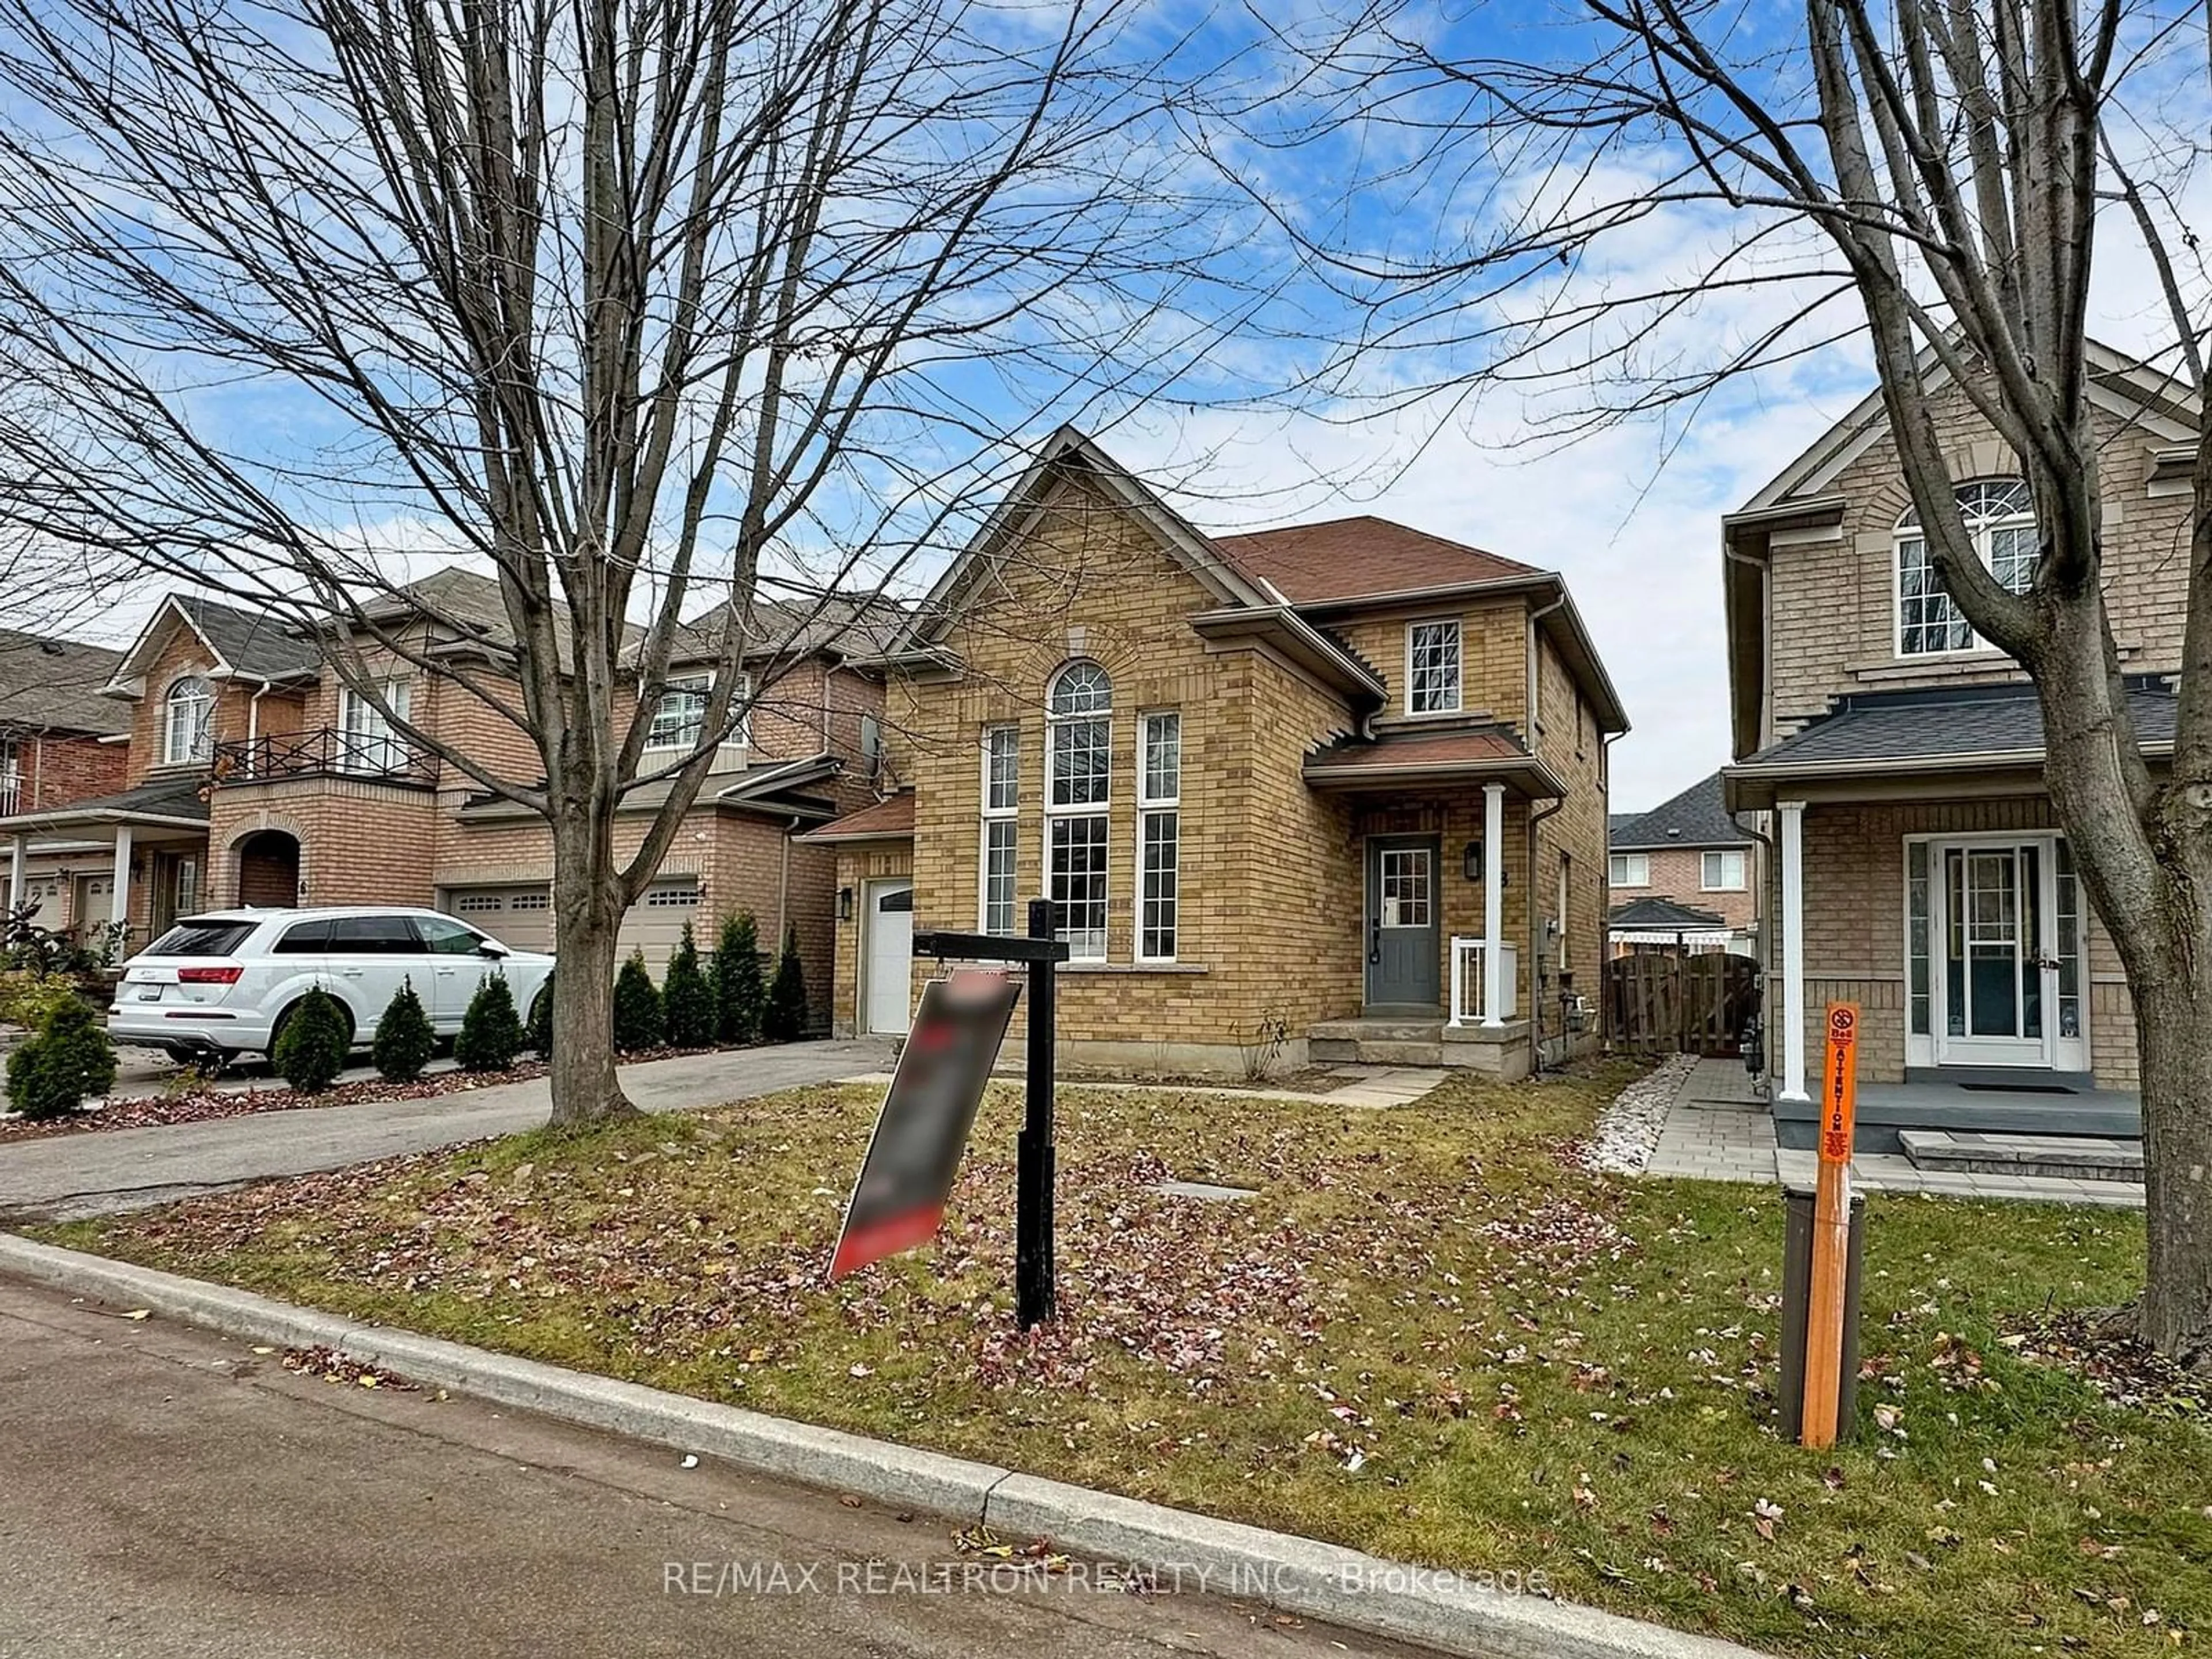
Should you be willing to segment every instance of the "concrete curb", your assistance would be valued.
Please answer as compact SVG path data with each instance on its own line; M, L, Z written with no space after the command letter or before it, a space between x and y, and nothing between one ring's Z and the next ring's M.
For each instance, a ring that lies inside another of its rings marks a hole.
M1012 1537L1042 1536L1073 1552L1146 1569L1172 1588L1211 1589L1362 1632L1417 1643L1468 1659L1758 1659L1750 1650L1571 1604L1485 1587L1470 1578L1391 1561L1321 1542L1015 1473L1006 1468L826 1429L308 1310L254 1293L0 1234L0 1271L68 1292L159 1313L243 1338L290 1346L322 1346L407 1378L563 1420L720 1459L735 1468L990 1526Z

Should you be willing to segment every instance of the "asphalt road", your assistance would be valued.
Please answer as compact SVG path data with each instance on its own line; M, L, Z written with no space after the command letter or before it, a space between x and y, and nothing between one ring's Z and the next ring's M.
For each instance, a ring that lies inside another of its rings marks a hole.
M1298 1622L1203 1592L1133 1594L1097 1580L1000 1571L1000 1588L961 1588L963 1562L946 1522L866 1508L708 1464L685 1471L675 1454L467 1401L325 1382L286 1371L280 1355L161 1319L144 1321L0 1279L0 1399L7 1402L0 1533L0 1656L46 1659L440 1659L848 1656L925 1659L1152 1659L1167 1653L1317 1659L1322 1656L1410 1656L1413 1650Z
M152 1205L254 1180L328 1170L541 1126L550 1110L548 1084L541 1079L430 1098L290 1110L156 1127L87 1132L0 1143L0 1219L69 1219ZM632 1101L648 1111L696 1108L879 1070L888 1062L887 1043L833 1040L682 1057L622 1067L621 1079Z

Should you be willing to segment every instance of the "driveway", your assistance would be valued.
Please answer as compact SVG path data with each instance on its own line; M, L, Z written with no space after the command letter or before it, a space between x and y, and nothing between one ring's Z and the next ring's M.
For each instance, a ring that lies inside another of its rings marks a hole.
M279 1355L158 1318L137 1323L52 1292L0 1281L0 1395L9 1401L8 1478L0 1483L0 1653L77 1659L511 1659L525 1655L750 1659L838 1654L882 1659L1167 1659L1173 1654L1261 1659L1381 1659L1410 1650L1196 1593L1134 1595L1094 1576L1026 1574L1012 1568L969 1578L946 1523L794 1487L705 1462L686 1470L676 1452L434 1393L335 1386L283 1370Z
M204 1122L32 1139L0 1147L0 1219L69 1219L137 1208L255 1180L318 1171L540 1127L550 1115L550 1085L540 1079L430 1098L263 1113ZM890 1047L878 1041L828 1041L673 1058L621 1067L622 1082L635 1103L651 1112L695 1109L879 1071L890 1062Z

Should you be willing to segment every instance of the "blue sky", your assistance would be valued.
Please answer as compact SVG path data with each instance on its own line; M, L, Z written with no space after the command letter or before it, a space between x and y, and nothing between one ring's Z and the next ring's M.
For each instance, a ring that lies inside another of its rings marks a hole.
M1358 252L1419 257L1442 238L1481 239L1490 214L1543 188L1526 179L1413 164L1426 140L1402 118L1441 108L1440 93L1392 107L1399 120L1311 132L1307 124L1340 107L1316 82L1266 118L1273 145L1213 112L1132 129L1132 165L1152 167L1207 206L1201 222L1180 233L1206 252L1212 280L1179 292L1147 339L1189 326L1207 343L1128 389L1096 395L1052 384L1050 374L933 372L1010 441L976 458L970 477L1018 471L1020 446L1073 416L1206 528L1224 530L1373 512L1565 574L1636 726L1614 752L1615 810L1652 806L1728 759L1719 522L1871 387L1864 349L1853 339L1729 385L1695 407L1607 422L1572 441L1533 439L1594 395L1586 380L1492 385L1469 398L1445 385L1479 366L1540 293L1548 297L1656 283L1710 267L1741 226L1722 211L1658 213L1612 237L1568 278L1539 272L1535 284L1413 325L1394 352L1343 361L1332 345L1395 319L1328 281L1297 277L1287 240L1213 164L1313 234ZM1245 13L1199 3L1159 3L1138 13L1119 50L1172 40L1212 105L1232 104L1289 78L1290 61L1261 47ZM286 460L344 436L302 392L266 380L195 398L197 414L238 449ZM1500 0L1410 11L1408 20L1454 53L1563 52L1586 40L1567 7ZM1774 318L1790 296L1771 288L1712 298L1669 321L1662 343L1665 357L1707 362ZM2122 349L2142 347L2153 329L2147 268L2126 246L2106 244L2091 329ZM453 537L400 507L362 515L362 535L418 566L439 561ZM1629 193L1668 161L1664 149L1616 153L1586 189ZM1064 295L1052 322L1073 332L1113 319L1114 295ZM125 639L152 602L146 590L118 603L88 634ZM1796 25L1797 8L1759 3L1742 9L1746 40ZM900 572L900 586L922 587L950 551L944 534ZM815 537L867 516L856 495L825 500ZM1818 246L1801 238L1771 257L1783 262L1819 258ZM1218 319L1244 307L1256 313L1233 335L1209 336ZM1310 25L1330 6L1307 0L1292 21ZM1131 275L1121 293L1158 291ZM1820 319L1820 330L1851 319L1848 309Z

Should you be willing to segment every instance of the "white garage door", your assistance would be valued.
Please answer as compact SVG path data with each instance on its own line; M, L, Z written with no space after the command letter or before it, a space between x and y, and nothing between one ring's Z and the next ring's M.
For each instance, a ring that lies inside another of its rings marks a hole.
M911 965L913 894L911 881L884 881L867 884L865 950L866 963L865 1009L866 1030L879 1036L907 1033L911 1023Z
M82 938L92 927L106 925L112 921L115 878L112 876L90 876L79 878L76 914L72 922Z
M714 948L714 939L699 937L708 925L700 914L700 886L696 877L674 877L655 880L625 915L618 935L618 956L625 961L633 951L641 949L657 981L662 977L678 942L681 930L687 922L693 926L695 940L703 954Z
M447 911L516 950L550 952L554 949L554 926L549 889L542 884L454 890L445 907Z

